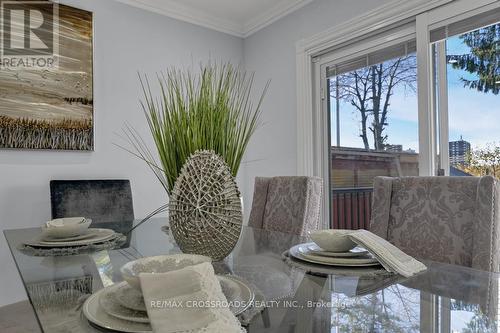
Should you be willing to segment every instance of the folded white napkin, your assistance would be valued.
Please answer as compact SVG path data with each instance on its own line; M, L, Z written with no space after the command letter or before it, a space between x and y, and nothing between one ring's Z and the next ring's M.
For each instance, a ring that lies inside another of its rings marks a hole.
M210 263L204 263L165 273L141 273L139 277L149 319L154 332L161 333L186 332L193 333L199 332L208 333L229 332L240 333L245 331L227 306L227 301L222 291L218 280Z
M425 265L402 251L398 248L384 239L366 230L361 229L352 232L348 235L353 241L363 247L375 256L386 270L397 273L405 277L409 277L427 269Z

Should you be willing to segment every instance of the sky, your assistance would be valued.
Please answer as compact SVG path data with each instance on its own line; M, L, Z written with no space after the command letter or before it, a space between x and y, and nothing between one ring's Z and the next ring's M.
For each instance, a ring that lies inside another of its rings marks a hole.
M500 96L489 93L484 93L464 87L460 81L460 77L472 78L472 75L464 71L454 69L448 64L448 90L449 136L450 141L458 140L462 137L471 143L473 149L483 147L491 143L500 143ZM389 144L402 144L404 150L411 149L418 152L418 127L417 120L418 116L417 99L416 93L398 88L390 100L391 104L388 116L388 125L386 131ZM362 148L363 144L359 134L359 112L346 102L340 102L340 122L341 146ZM447 39L447 54L465 54L471 51L457 36ZM331 133L332 145L336 145L335 99L332 99ZM370 137L370 147L373 147L373 141Z

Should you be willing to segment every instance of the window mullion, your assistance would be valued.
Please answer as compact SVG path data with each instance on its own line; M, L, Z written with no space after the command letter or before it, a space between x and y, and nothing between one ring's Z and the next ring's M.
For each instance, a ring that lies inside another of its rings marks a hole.
M448 108L448 94L447 71L446 48L446 41L441 41L436 43L437 59L436 67L438 90L437 88L438 96L437 100L438 102L439 135L440 153L440 168L444 170L444 175L448 177L450 172L449 153L449 143Z
M424 13L417 16L416 20L417 48L417 74L418 108L419 146L419 176L429 176L435 174L435 159L436 153L435 122L433 102L433 96L432 59L433 59L428 28L428 14Z

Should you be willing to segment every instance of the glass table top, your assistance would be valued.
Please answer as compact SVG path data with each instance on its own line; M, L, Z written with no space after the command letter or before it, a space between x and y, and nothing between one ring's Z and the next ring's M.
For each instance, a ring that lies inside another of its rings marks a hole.
M306 241L301 237L247 227L243 227L240 240L231 255L222 262L215 265L217 273L239 275L260 292L265 300L266 311L253 317L248 326L250 332L435 332L497 332L498 299L499 293L499 275L463 267L426 261L428 271L407 279L397 276L368 276L312 275L299 268L289 266L282 258L282 253L293 245ZM154 218L134 230L121 249L106 250L77 255L53 257L36 257L25 254L17 248L22 242L32 239L40 233L40 228L8 230L4 232L23 283L40 325L44 332L100 332L87 322L81 313L82 304L89 295L98 290L123 280L118 269L129 261L142 257L180 252L171 236L160 228L167 223L167 218ZM124 232L130 225L116 224Z

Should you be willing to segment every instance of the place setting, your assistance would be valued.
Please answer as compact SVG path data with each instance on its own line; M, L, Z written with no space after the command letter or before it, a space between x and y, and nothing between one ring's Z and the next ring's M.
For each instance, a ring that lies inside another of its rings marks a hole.
M54 219L45 223L41 227L41 233L34 238L22 243L20 248L25 254L44 256L52 256L73 254L77 254L84 250L99 250L111 248L121 244L126 241L126 237L122 234L107 228L90 228L92 220L84 217L69 217Z
M201 328L209 328L218 331L239 332L241 326L236 316L240 315L252 305L255 297L254 293L244 281L233 275L215 275L210 257L188 254L174 254L142 258L125 264L120 270L123 281L104 288L93 294L83 304L82 313L91 325L97 328L129 333L141 333L169 329L173 331L180 329L196 331Z
M312 231L308 234L312 241L293 246L283 254L284 259L290 264L304 269L310 273L364 276L372 276L397 274L405 277L409 277L422 271L426 270L426 266L380 237L366 230L327 229Z

